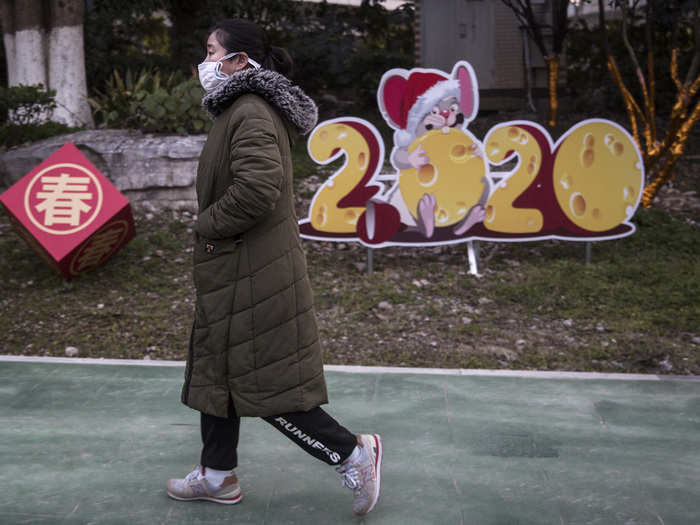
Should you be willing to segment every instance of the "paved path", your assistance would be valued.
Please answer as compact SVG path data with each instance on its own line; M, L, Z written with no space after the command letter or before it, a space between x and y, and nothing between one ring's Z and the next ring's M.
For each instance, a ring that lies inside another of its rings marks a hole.
M185 475L198 462L199 434L197 414L179 403L183 366L143 366L16 362L0 358L0 524L37 523L154 524L158 523L313 524L361 523L392 524L691 524L700 523L700 381L643 377L623 380L591 375L565 378L474 375L464 371L446 375L427 373L394 373L390 370L326 372L331 399L328 411L355 432L381 432L385 446L382 497L374 512L362 520L351 515L349 490L341 488L334 470L307 455L262 421L244 419L241 435L239 475L245 500L236 506L171 501L164 493L165 478Z

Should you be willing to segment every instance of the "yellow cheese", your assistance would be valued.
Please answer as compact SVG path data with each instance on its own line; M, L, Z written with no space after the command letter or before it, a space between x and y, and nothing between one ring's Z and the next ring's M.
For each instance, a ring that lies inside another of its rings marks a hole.
M332 157L333 153L337 148L346 152L346 164L320 187L312 201L309 213L310 223L316 230L335 233L351 233L356 231L356 224L358 219L364 211L365 207L338 208L337 204L351 191L364 176L369 164L369 147L366 141L358 131L348 125L337 122L331 122L316 129L309 140L308 149L311 156L316 162L323 163Z
M513 151L519 155L519 163L517 169L504 180L500 181L496 186L486 205L484 225L489 230L508 233L534 233L540 231L543 225L543 215L539 210L531 208L513 208L513 201L519 197L532 182L540 170L542 162L542 152L537 140L527 131L517 126L505 124L494 127L487 135L485 141L487 158L497 164L504 160L505 153Z
M577 225L589 231L598 232L610 230L631 217L637 204L642 186L642 160L634 143L622 129L610 122L588 122L577 128L566 137L558 151L553 167L554 187L559 205L568 218Z
M436 197L435 218L435 227L450 226L464 219L469 209L477 203L482 194L485 182L481 180L486 176L486 166L484 161L479 155L479 146L473 138L461 130L449 128L447 134L441 130L430 130L419 137L409 146L408 151L412 152L421 144L430 162L418 169L412 168L400 171L399 186L405 203L412 216L417 219L417 205L424 195L432 194Z

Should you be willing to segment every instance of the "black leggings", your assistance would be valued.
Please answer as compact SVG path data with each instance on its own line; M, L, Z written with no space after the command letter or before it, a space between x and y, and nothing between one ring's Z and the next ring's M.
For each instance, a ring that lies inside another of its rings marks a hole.
M307 412L294 412L262 418L310 454L330 465L339 465L350 455L357 444L357 438L318 406ZM203 444L200 465L218 470L231 470L237 466L237 448L239 437L240 419L235 412L232 402L229 402L229 413L227 419L201 413L201 433Z

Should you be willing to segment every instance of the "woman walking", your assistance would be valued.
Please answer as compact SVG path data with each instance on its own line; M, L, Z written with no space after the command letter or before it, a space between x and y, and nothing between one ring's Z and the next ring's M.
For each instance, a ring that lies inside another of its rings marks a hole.
M312 296L294 210L290 137L298 132L307 133L316 125L317 109L312 100L288 80L292 60L283 49L269 46L257 25L242 19L226 19L216 24L209 33L206 60L199 65L199 78L207 93L202 102L214 120L199 161L196 186L199 210L194 250L195 315L181 401L201 413L202 450L200 464L184 478L167 481L167 494L176 500L205 500L228 504L238 503L242 497L236 474L240 417L259 416L315 457L337 468L343 485L353 490L353 511L360 516L373 510L380 493L382 443L379 434L354 435L319 407L328 402Z

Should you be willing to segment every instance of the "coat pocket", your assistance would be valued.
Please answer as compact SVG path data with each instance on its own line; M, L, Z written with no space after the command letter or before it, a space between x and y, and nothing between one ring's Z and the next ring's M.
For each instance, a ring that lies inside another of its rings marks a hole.
M198 296L215 291L236 281L237 277L237 270L241 240L237 237L224 239L208 240L196 234L193 258L194 267L193 274L194 283Z

